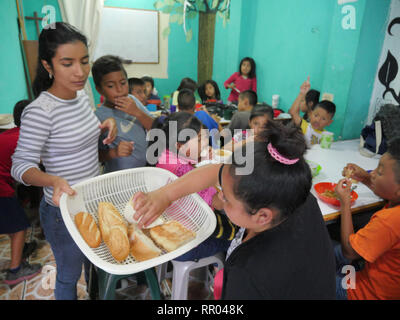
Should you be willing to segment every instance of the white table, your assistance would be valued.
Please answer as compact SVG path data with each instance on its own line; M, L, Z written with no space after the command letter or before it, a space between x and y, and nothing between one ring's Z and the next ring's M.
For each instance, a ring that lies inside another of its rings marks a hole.
M317 197L314 187L315 184L321 182L330 182L337 183L342 178L342 169L349 163L354 163L366 170L373 170L378 166L380 155L370 158L361 155L358 150L359 140L356 140L350 140L334 142L330 149L324 149L317 145L312 146L306 153L305 158L319 164L322 168L318 176L313 179L312 193ZM356 191L359 197L352 206L352 212L355 213L381 205L383 200L375 195L371 190L361 183L359 183ZM317 198L320 208L325 220L328 221L336 219L340 213L338 207L325 203Z

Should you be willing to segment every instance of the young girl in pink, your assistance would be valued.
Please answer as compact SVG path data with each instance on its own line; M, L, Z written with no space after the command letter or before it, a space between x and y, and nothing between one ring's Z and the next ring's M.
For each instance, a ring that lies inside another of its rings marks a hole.
M233 102L237 102L239 97L239 93L247 90L251 90L257 92L256 66L254 59L250 58L251 57L246 57L240 62L239 71L232 74L224 83L224 87L227 89L232 89L227 101Z
M172 114L161 123L157 118L154 125L164 132L166 145L160 148L161 154L158 154L158 160L156 167L165 169L180 177L194 169L194 165L199 162L201 154L209 152L208 135L202 123L194 116L186 112L178 112ZM225 239L214 237L219 232L215 232L209 238L198 246L185 254L175 259L179 261L192 261L211 256L219 252L225 252L230 245L230 241ZM197 192L201 198L213 209L222 210L223 204L214 186Z

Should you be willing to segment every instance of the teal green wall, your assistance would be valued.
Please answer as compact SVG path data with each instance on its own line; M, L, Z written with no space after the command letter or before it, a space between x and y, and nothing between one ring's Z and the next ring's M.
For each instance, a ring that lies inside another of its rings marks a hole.
M17 10L15 0L2 0L0 3L0 20L3 26L1 29L0 56L0 68L1 72L0 83L0 113L12 113L15 103L20 100L28 98L27 90L24 73L20 44L18 38Z

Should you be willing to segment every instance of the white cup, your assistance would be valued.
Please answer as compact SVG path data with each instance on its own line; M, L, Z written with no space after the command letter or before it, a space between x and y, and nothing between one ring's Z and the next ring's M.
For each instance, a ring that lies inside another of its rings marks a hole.
M277 108L279 104L279 100L280 96L276 94L275 94L273 95L272 96L272 106L273 108Z

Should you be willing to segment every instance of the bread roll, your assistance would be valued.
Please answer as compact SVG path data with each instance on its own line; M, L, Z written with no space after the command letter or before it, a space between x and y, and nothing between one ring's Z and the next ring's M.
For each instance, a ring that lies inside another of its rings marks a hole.
M79 213L75 215L74 219L77 227L79 231L83 238L89 246L89 247L93 248L97 248L100 244L101 243L101 239L100 232L95 221L91 215L89 213L85 212L79 212Z
M109 249L112 255L116 260L120 262L126 259L129 254L130 247L127 232L127 227L122 217L118 211L112 203L106 202L100 202L98 206L98 215L100 231L103 239L105 243Z
M156 243L158 245L163 248L167 251L170 252L176 249L190 241L196 237L196 234L192 231L184 227L183 225L176 221L170 221L164 224L150 229L150 234L152 238Z
M140 221L135 220L134 215L136 212L133 207L134 205L133 200L133 196L132 196L126 205L124 211L124 215L129 224L136 224ZM160 216L152 223L148 226L144 228L147 229L160 225L161 225L165 223L164 219Z
M143 233L143 231L138 228L136 224L130 224L128 228L128 235L130 243L130 251L135 260L139 261L143 261L157 257L161 254L161 250L156 246L152 240Z

